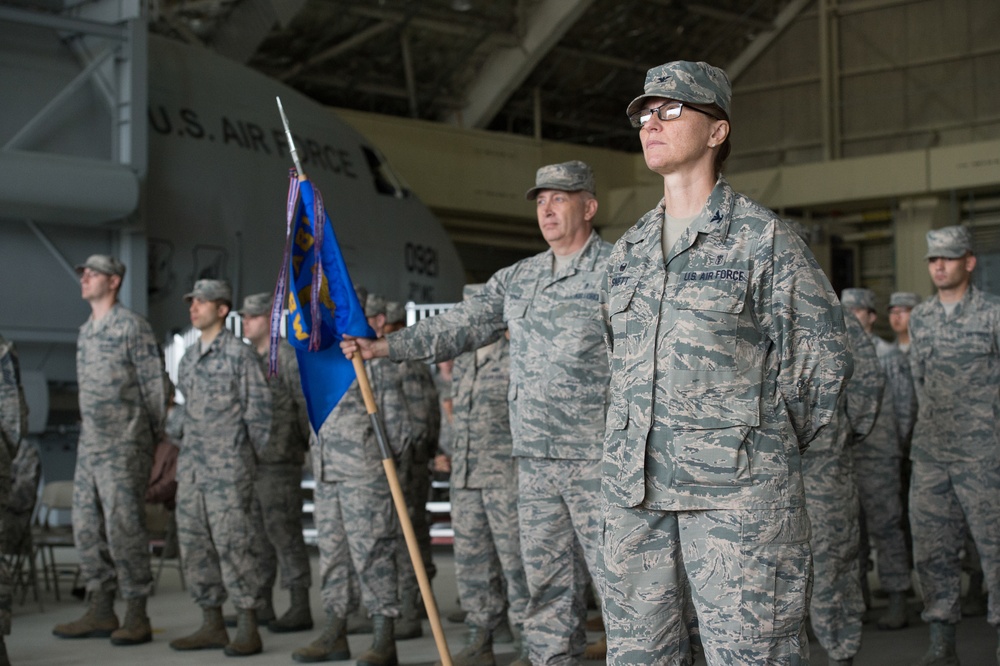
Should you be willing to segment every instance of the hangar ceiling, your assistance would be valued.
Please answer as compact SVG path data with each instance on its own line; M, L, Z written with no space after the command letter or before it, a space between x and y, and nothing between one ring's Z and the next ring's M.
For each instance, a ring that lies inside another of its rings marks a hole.
M153 0L150 29L185 41L205 45L281 80L326 105L516 133L551 140L632 151L639 147L623 113L627 103L641 88L647 68L672 59L701 59L726 67L733 78L808 4L807 0Z

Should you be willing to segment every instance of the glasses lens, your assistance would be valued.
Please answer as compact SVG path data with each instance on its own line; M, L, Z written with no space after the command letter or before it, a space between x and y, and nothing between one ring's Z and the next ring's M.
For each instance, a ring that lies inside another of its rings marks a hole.
M651 119L654 114L662 121L667 121L675 119L680 116L683 105L678 102L670 102L656 107L640 110L630 116L630 120L633 127L637 128L641 128Z

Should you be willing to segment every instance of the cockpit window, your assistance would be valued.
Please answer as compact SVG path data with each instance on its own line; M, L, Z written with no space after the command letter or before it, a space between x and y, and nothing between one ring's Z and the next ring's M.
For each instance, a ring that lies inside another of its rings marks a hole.
M361 146L372 175L375 186L378 193L399 198L406 198L410 196L410 190L405 185L402 179L391 167L386 159L374 149L367 146Z

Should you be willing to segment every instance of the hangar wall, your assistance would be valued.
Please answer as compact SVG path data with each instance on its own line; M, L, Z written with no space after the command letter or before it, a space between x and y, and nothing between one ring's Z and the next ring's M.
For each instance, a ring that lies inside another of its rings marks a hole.
M924 235L929 229L961 222L972 223L978 239L1000 239L1000 203L1000 139L1000 11L995 0L875 0L838 5L830 0L819 0L804 12L734 81L734 150L726 174L735 186L784 215L800 219L814 229L812 245L837 287L866 286L875 289L883 306L892 290L910 290L929 296L931 289L924 261ZM538 165L579 157L592 164L597 175L601 207L596 221L606 239L614 240L662 196L658 179L646 170L641 155L555 144L514 136L464 131L432 124L344 111L344 118L375 141L418 193L443 219L453 237L478 227L475 241L489 242L516 235L518 248L541 249L532 209L520 199ZM977 278L993 281L986 273L994 263L987 260ZM999 254L1000 247L987 243L983 250Z

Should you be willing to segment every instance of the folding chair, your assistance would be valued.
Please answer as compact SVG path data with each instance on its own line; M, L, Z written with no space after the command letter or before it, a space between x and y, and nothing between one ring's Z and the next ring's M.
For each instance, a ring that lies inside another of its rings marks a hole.
M73 481L58 481L45 484L36 510L32 536L35 552L40 558L46 589L49 589L50 575L57 602L60 598L59 579L60 575L73 576L73 586L77 584L80 572L79 564L58 564L55 559L55 548L75 548L71 522L59 522L53 512L57 511L70 513L72 509Z

